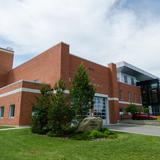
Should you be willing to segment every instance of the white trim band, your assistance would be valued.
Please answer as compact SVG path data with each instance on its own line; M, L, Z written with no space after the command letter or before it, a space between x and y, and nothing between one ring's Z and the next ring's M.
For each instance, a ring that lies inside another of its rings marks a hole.
M108 100L111 101L119 101L119 98L113 97L109 97Z
M0 98L14 94L21 92L26 92L40 94L40 90L36 89L26 88L17 88L17 89L1 94L0 93ZM117 101L122 104L129 104L132 102L120 101L119 98L115 97L108 97L108 95L99 93L95 93L95 96L100 97L108 98L108 101ZM143 104L137 103L131 103L133 104L141 106ZM69 90L65 90L64 93L69 94Z
M105 94L95 93L95 96L99 97L103 97L108 98L108 95Z
M119 101L119 103L124 104L132 104L142 106L142 104L140 103L135 103L123 101Z
M32 93L36 93L40 94L41 93L40 90L36 89L24 88L20 88L21 90L21 92L27 92Z
M19 88L14 90L1 94L0 93L0 98L14 94L21 92L21 88Z
M13 85L17 85L16 84L25 82L37 84L41 84L41 82L34 81L24 80L21 80L14 82L5 86L0 88L0 90L3 89L7 88Z
M0 93L0 98L14 94L21 92L25 92L34 93L40 93L40 90L36 89L24 88L17 88L17 89L1 94Z

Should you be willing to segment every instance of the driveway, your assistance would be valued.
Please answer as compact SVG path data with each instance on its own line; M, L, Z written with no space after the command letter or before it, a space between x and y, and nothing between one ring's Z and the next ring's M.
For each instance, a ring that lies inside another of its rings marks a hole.
M124 124L120 123L119 124L109 125L106 127L110 129L110 130L122 132L133 133L147 135L156 136L160 136L160 126L143 125L128 124Z

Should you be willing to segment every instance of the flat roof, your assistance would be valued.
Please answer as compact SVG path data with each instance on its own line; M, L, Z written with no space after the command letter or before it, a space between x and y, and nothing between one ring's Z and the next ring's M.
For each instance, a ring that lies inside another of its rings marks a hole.
M138 80L142 81L147 80L155 79L159 79L160 78L156 76L137 67L130 64L124 61L116 63L117 67L117 71L120 72L128 74L134 76L138 78Z
M13 50L5 48L0 47L0 51L3 51L8 53L12 53L13 55L14 51Z

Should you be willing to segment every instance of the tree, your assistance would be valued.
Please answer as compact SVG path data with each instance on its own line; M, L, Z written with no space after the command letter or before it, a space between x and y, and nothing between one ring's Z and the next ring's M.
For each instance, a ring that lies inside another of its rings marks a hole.
M149 115L149 108L148 108L144 106L143 107L143 112Z
M48 120L48 116L47 118L48 112L48 108L50 107L52 94L51 89L52 88L48 85L44 84L41 87L41 94L37 99L34 105L33 104L32 112L33 116L32 114L32 131L33 133L44 134L48 132L47 126Z
M51 103L51 107L49 108L48 117L48 127L50 131L49 135L63 136L66 132L66 131L71 125L71 123L73 116L72 108L70 106L70 102L68 96L64 94L65 86L64 82L63 80L59 80L56 84L54 88L54 90L55 94L52 97Z
M131 103L131 105L130 103L126 109L126 112L131 112L129 113L134 114L138 112L139 111L137 107L135 106L137 105L135 105Z
M71 98L71 103L75 112L75 115L79 117L76 117L81 120L82 119L88 114L90 108L91 110L92 108L94 103L93 100L95 92L95 88L94 87L91 83L88 77L87 71L86 71L85 67L81 64L78 68L72 83L72 86L70 90Z

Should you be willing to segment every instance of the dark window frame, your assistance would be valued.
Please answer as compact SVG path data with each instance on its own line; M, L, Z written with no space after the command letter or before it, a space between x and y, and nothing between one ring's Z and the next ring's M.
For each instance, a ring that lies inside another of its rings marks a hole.
M0 106L0 119L4 118L4 113L5 107L4 106ZM3 111L2 113L2 109L3 107Z
M15 104L10 104L9 111L9 118L14 118L15 116ZM12 107L13 107L13 108L12 109Z

